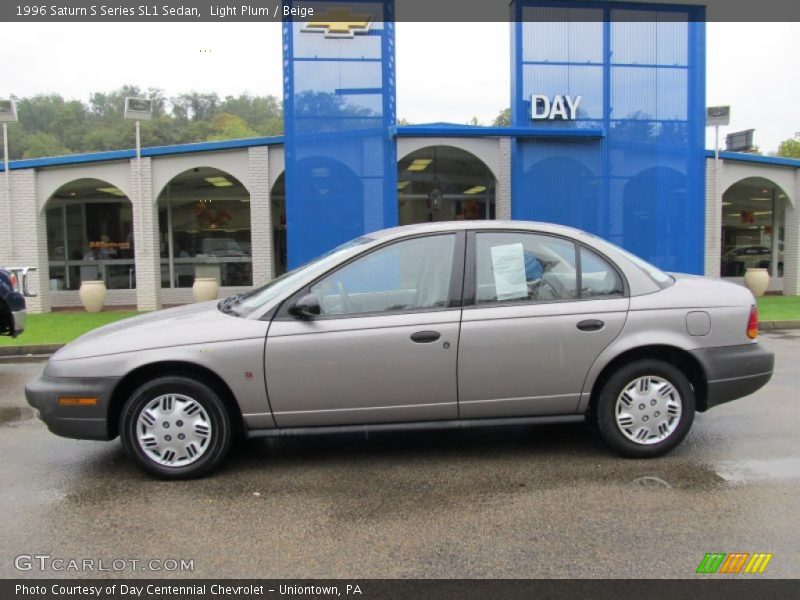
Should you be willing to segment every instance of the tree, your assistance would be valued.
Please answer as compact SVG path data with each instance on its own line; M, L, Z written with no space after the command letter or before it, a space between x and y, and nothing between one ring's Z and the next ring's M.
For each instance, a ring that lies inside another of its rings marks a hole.
M22 158L32 158L67 155L73 153L70 149L64 146L56 136L45 132L37 132L27 137L26 142L26 148L22 154Z
M11 133L10 156L14 159L132 148L134 144L133 124L123 119L124 97L147 97L153 101L152 119L141 123L142 144L146 146L169 145L217 139L227 139L280 134L283 129L283 111L281 101L273 96L255 96L248 94L229 96L222 100L214 93L189 92L167 99L162 89L125 85L116 90L90 93L86 102L79 100L67 100L57 94L43 94L25 98L16 98L20 122L12 125Z
M258 133L251 129L242 117L228 113L219 113L211 122L210 127L212 132L209 139L216 140L237 139L257 137Z
M220 101L217 93L210 93L204 94L193 91L190 93L180 95L171 99L171 103L173 108L173 116L179 119L186 120L200 121L212 119L219 111L220 107Z
M510 126L510 108L505 108L507 109L502 110L494 120L493 125L497 127L506 127Z
M796 158L800 159L800 139L792 138L783 141L779 146L777 153L777 156L789 158Z
M220 108L221 112L239 116L258 135L277 135L283 131L283 115L282 106L279 100L272 96L259 97L241 93L238 97L228 96L222 101Z

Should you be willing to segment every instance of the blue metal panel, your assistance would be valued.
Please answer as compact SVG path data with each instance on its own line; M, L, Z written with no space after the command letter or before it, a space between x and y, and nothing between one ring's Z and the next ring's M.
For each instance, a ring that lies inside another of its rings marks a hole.
M580 227L614 241L666 269L702 273L704 245L704 11L694 6L631 4L616 2L545 2L534 0L516 0L511 11L514 18L512 85L512 122L515 127L567 129L601 128L606 136L599 139L546 140L518 139L512 146L512 217L545 220ZM583 96L580 110L575 121L531 122L531 94Z
M378 0L347 2L354 13L371 17L369 31L336 38L321 31L305 31L307 23L285 19L283 24L285 137L288 265L293 268L348 240L368 232L395 225L397 221L396 188L396 150L389 128L395 124L394 2ZM314 7L314 20L322 20L329 9L341 9L342 4L334 2L302 2L303 7Z

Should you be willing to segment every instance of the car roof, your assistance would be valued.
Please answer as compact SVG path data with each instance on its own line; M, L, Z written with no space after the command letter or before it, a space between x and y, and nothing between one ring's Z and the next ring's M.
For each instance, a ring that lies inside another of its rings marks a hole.
M386 239L418 233L431 233L470 230L527 230L573 236L587 235L582 231L572 227L543 222L514 220L470 220L468 221L451 221L424 223L394 227L368 234L368 237L375 239Z

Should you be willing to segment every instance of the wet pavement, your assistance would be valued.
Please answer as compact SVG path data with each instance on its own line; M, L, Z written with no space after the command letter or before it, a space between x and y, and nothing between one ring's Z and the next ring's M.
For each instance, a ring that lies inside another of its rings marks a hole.
M583 425L381 434L255 440L238 444L222 469L207 479L185 482L152 481L128 463L118 442L71 441L51 435L23 401L23 383L40 372L44 363L0 363L0 577L75 577L77 572L14 569L17 555L47 554L54 558L103 560L107 566L114 559L194 559L194 570L172 575L211 577L691 577L706 552L773 552L765 577L800 576L800 368L800 336L790 331L762 334L762 342L777 353L776 376L757 394L699 415L682 446L665 458L645 461L620 459L605 449ZM84 572L83 576L153 576L151 572L125 570L120 573Z

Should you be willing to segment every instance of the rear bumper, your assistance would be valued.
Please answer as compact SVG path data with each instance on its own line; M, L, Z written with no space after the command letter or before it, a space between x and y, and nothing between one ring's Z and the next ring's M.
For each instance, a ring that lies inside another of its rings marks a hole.
M93 378L78 378L50 377L43 375L28 382L25 389L26 398L30 406L38 410L40 418L52 433L64 437L81 439L104 440L112 439L111 428L108 419L111 394L119 379L118 377ZM59 398L96 398L96 404L59 405Z
M707 387L706 409L708 408L746 396L753 393L762 387L771 379L774 366L774 354L757 343L736 346L709 348L695 350L692 353L702 366L706 375Z

